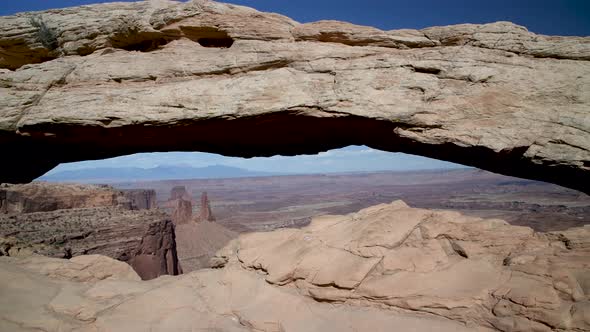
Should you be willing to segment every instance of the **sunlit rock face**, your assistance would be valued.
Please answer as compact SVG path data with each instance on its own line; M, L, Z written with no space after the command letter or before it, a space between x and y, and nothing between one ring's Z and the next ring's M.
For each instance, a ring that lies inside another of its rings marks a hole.
M395 310L400 309L442 316L461 323L475 331L480 330L518 331L589 330L588 312L590 303L587 287L590 276L590 227L576 228L561 232L536 233L528 227L512 226L500 219L485 219L465 216L457 212L410 208L400 200L389 204L381 204L345 216L323 216L314 218L309 226L299 229L287 229L270 232L244 234L217 254L211 261L228 269L245 269L251 273L257 272L270 284L282 290L297 289L297 293L323 303Z
M34 182L29 184L13 185L3 184L0 188L0 256L16 256L32 252L55 258L70 258L83 255L99 254L129 263L142 279L152 279L165 274L174 275L182 273L178 258L175 237L175 227L169 216L155 208L155 191L139 189L127 191L120 191L108 186L68 184L56 184L40 182Z
M375 206L347 215L316 217L307 227L241 235L217 253L210 263L217 269L205 269L176 277L166 276L142 282L129 266L102 256L80 256L67 260L42 257L0 257L0 329L4 331L58 330L95 331L177 331L181 330L346 332L361 331L391 331L392 327L406 331L505 331L589 331L590 230L586 227L559 232L537 233L527 227L512 226L501 220L469 217L456 212L412 208L400 201ZM218 225L215 223L203 222L195 225Z
M587 192L590 181L590 124L588 120L590 96L590 37L550 37L532 33L507 21L481 25L468 24L413 30L384 31L342 22L326 21L302 24L280 15L260 12L244 7L199 0L183 3L167 1L103 4L0 17L0 141L4 156L0 171L0 182L28 182L61 162L101 158L142 151L204 151L236 156L261 156L309 153L355 144L391 151L400 151L457 162L505 174L548 181Z
M29 183L31 184L16 185L4 184L0 186L0 214L15 214L41 212L46 212L64 209L94 208L97 207L117 207L130 208L130 203L123 193L115 190L109 187L88 185L62 184Z

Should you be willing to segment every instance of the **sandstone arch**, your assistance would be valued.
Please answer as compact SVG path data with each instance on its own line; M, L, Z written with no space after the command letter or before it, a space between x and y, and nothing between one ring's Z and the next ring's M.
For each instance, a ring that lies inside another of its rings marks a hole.
M281 15L258 12L248 8L206 1L189 2L153 1L136 3L96 5L44 12L39 16L56 37L57 50L47 50L31 20L31 13L0 18L0 125L3 160L0 166L0 182L27 182L62 162L109 157L143 151L203 151L243 157L312 153L353 144L362 144L383 150L406 152L465 164L500 173L552 182L589 193L590 177L590 37L552 37L537 35L508 22L479 25L462 25L414 30L385 31L341 22L324 21L302 25Z

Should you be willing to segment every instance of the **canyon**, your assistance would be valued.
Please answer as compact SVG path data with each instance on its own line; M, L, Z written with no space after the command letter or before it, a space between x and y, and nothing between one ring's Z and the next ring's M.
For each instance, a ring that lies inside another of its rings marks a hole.
M237 233L222 225L215 222L209 200L206 192L202 192L199 203L198 213L193 213L193 195L187 190L185 186L175 184L170 191L170 196L168 200L162 202L162 210L166 213L170 215L175 226L176 234L176 241L179 264L181 265L184 272L188 272L211 267L210 260L213 256L231 240L237 237Z
M3 208L0 213L0 235L3 248L2 255L11 256L34 253L51 257L68 258L81 255L100 254L129 263L143 279L151 279L164 274L176 275L182 272L177 257L174 225L168 216L155 208L155 192L151 190L139 190L121 191L105 186L65 184L30 183L22 185L3 185L0 189L0 204Z
M343 173L220 179L192 179L112 183L119 190L130 190L140 188L151 188L156 192L159 204L163 207L173 187L182 186L189 196L198 197L203 191L207 192L217 223L237 232L269 231L277 228L306 226L312 217L324 214L347 214L372 206L401 199L414 207L429 209L452 209L471 216L502 219L514 225L530 227L536 231L558 231L590 224L590 197L580 192L547 183L504 176L480 170L466 169L392 172L388 171L378 172ZM195 215L199 213L198 202L193 199Z
M0 330L5 331L360 331L471 331L534 332L590 331L590 127L590 37L541 36L508 21L387 31L336 21L300 23L281 15L205 0L182 2L156 0L100 4L0 17L0 181ZM204 151L244 157L308 154L357 144L390 152L406 152L481 168L443 171L369 173L127 183L110 186L30 182L60 163L155 151Z

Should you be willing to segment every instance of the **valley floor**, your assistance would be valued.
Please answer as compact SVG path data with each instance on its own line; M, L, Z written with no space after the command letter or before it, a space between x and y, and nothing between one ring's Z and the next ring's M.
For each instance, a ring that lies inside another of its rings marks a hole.
M528 226L538 231L556 231L590 224L590 197L582 193L551 184L509 177L475 169L423 171L304 175L200 180L175 180L127 183L121 183L114 185L120 189L155 188L159 202L166 202L173 186L185 186L195 200L204 192L208 193L217 222L237 232L265 231L287 227L301 227L308 224L312 217L324 214L346 214L374 205L400 199L415 207L434 209L448 209L457 210L472 216L501 218L514 225ZM199 205L193 204L196 213Z

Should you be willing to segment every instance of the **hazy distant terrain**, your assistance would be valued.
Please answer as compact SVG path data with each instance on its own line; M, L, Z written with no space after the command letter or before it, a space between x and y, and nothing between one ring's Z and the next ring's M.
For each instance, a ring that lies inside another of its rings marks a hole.
M400 199L414 207L458 210L471 215L502 218L513 224L530 226L537 230L559 230L590 223L590 197L582 193L551 184L504 176L475 169L448 170L304 175L258 177L225 179L205 179L126 182L113 184L120 189L145 188L155 188L159 202L167 201L173 186L184 185L195 200L203 191L207 191L213 210L218 222L236 231L251 231L270 230L282 227L299 227L308 223L311 217L324 214L343 214L353 212L374 205Z
M38 180L53 182L103 183L108 183L124 181L156 180L179 179L226 178L265 176L276 175L275 173L252 171L230 166L217 165L202 167L178 166L160 166L152 168L126 167L114 167L88 168L76 170L66 170L47 174L39 178Z

